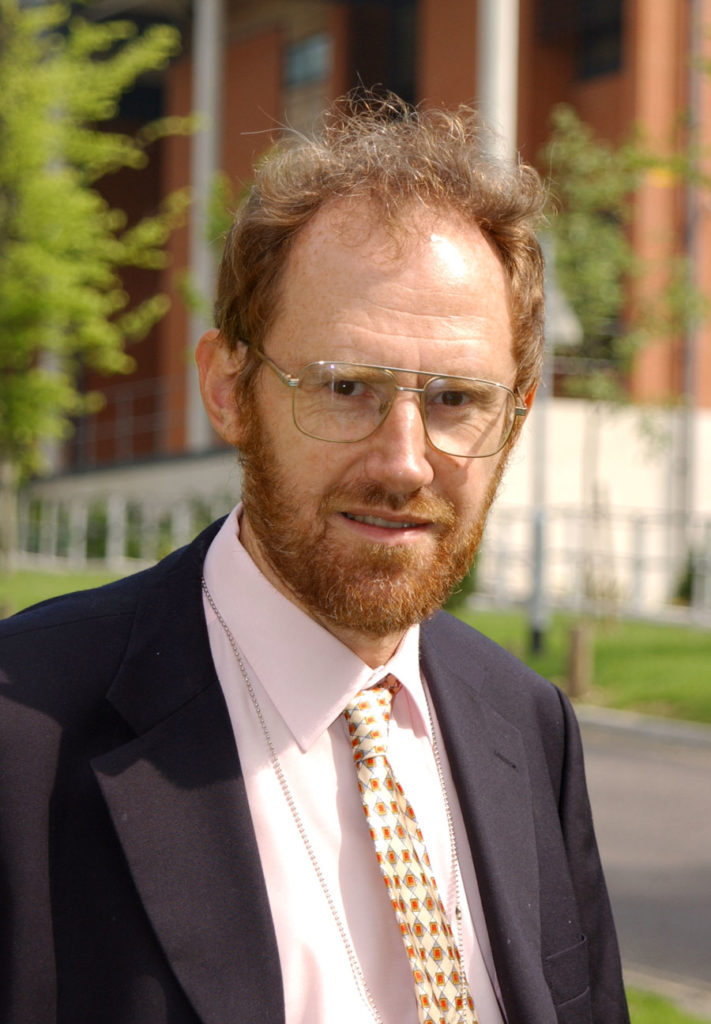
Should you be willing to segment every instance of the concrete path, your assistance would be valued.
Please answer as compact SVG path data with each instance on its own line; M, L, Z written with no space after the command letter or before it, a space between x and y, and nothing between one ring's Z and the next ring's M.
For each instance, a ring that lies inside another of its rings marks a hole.
M598 838L620 938L627 984L661 993L685 1008L711 1020L711 728L583 707L577 709L583 732L589 785Z

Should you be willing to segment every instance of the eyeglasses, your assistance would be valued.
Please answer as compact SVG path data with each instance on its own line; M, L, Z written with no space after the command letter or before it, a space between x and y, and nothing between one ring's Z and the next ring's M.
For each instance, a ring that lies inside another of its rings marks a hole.
M253 348L255 353L292 392L292 408L294 424L306 436L329 442L348 443L361 441L375 432L388 415L398 392L412 392L420 395L420 410L426 436L431 446L441 452L458 457L477 458L493 456L505 446L511 435L516 418L526 415L527 411L510 387L490 381L458 376L447 376L400 368L341 362L321 361L308 363L295 378L282 370L261 350ZM400 385L395 377L400 372L428 378L422 387Z

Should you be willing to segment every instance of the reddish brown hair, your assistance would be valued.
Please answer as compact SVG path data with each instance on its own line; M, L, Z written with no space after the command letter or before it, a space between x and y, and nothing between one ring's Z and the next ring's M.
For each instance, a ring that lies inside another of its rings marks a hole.
M364 199L377 204L382 222L392 227L404 224L406 211L413 203L453 211L485 232L499 256L509 281L512 314L514 353L518 367L516 386L524 397L539 380L543 351L543 260L534 230L541 215L545 197L537 171L524 164L509 165L492 157L493 139L476 112L466 106L453 111L412 108L394 95L360 95L341 98L325 113L315 134L309 138L293 133L284 137L257 167L253 185L228 234L220 267L214 323L232 347L245 340L259 347L278 309L280 279L295 237L323 206L339 198ZM247 353L239 385L247 388L260 364L256 356Z

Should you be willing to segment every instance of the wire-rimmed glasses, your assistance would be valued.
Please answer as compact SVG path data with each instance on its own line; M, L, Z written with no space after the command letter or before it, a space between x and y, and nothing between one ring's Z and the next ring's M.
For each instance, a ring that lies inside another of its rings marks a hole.
M252 348L258 356L292 392L293 421L299 431L312 438L334 443L351 443L363 440L375 432L387 416L399 391L419 394L421 415L427 440L432 447L446 454L467 459L494 456L505 446L511 435L517 417L526 416L527 410L512 389L505 385L487 380L458 376L448 376L404 368L332 361L310 362L294 377L282 370L261 350ZM427 379L422 387L399 384L395 374L404 373Z

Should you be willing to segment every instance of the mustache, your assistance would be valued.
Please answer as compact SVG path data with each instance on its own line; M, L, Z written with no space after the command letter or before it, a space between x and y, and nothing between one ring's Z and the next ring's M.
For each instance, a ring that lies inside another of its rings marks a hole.
M386 510L429 521L448 527L454 526L457 518L454 505L425 487L414 494L400 494L392 492L375 483L347 485L337 485L330 489L321 501L320 512L324 514L346 511L355 505L362 509Z

